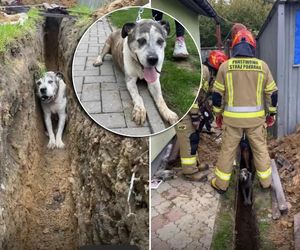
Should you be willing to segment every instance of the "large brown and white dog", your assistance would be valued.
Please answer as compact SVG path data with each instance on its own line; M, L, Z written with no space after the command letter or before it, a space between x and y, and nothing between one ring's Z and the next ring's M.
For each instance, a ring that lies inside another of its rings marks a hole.
M137 79L145 79L148 84L148 88L156 104L163 119L171 124L177 123L178 119L177 114L170 110L167 106L163 98L159 79L164 59L164 52L166 45L166 38L170 31L169 23L165 21L158 22L153 20L144 19L134 23L127 23L123 26L122 30L118 30L110 34L106 41L101 53L94 62L94 66L98 66L102 65L104 57L108 53L112 55L114 63L124 72L127 88L132 98L134 107L132 113L134 121L138 124L143 124L146 119L146 111L143 100L138 91L137 84Z

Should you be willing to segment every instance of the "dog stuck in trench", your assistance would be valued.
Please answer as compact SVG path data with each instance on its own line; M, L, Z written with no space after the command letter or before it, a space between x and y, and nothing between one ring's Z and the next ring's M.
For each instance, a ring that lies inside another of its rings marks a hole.
M252 174L252 167L251 163L252 159L252 152L248 141L245 135L244 135L240 142L241 156L241 164L244 167L240 169L239 180L239 186L241 190L243 198L243 201L245 206L253 204L252 203L252 181L253 183Z
M133 108L132 115L135 122L140 125L145 122L147 113L141 96L138 91L137 84L138 79L145 79L149 90L163 119L172 125L178 121L178 117L177 114L169 109L163 97L160 82L160 74L164 60L164 52L166 45L167 36L170 32L170 27L168 22L163 20L158 22L150 19L143 19L135 23L128 23L124 24L122 29L111 33L107 39L101 53L97 58L93 65L96 67L102 65L106 54L111 54L114 62L123 72L125 75L126 86L131 96L133 103Z
M67 116L66 109L67 104L66 91L66 85L63 79L63 75L59 72L57 73L51 71L44 73L43 77L36 81L37 95L39 97L43 111L45 124L49 138L49 141L47 146L49 149L60 148L64 148L65 145L62 140L62 136ZM58 121L57 132L55 136L52 123L52 115L58 114Z

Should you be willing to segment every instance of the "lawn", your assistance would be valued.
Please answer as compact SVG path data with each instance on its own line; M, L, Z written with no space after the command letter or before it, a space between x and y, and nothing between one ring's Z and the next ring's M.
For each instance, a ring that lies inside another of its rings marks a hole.
M42 18L39 14L38 10L34 8L33 8L27 13L28 17L29 18L25 21L24 25L14 25L10 24L0 25L0 53L2 53L6 51L6 47L12 42L17 39L26 35L35 30L36 24L38 21L42 19Z
M191 36L186 31L185 38L188 50L190 55L188 59L182 60L176 60L172 57L175 40L176 39L175 32L175 26L174 19L167 15L163 15L163 19L169 21L171 30L171 33L167 41L167 46L165 52L165 59L161 75L161 83L164 97L169 107L176 112L179 116L183 116L191 106L195 98L195 94L200 84L201 70L200 66L201 66L197 48ZM127 8L129 9L119 10L110 14L109 19L113 26L120 28L127 22L135 22L138 14L139 8ZM141 16L144 19L152 19L152 14L150 9L145 9Z

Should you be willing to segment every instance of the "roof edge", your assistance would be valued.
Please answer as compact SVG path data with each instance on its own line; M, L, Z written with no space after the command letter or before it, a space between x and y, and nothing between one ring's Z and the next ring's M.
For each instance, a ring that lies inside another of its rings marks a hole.
M268 25L273 16L274 15L279 4L284 4L288 2L288 0L277 0L274 4L265 21L263 25L262 25L258 34L256 37L256 40L258 40Z

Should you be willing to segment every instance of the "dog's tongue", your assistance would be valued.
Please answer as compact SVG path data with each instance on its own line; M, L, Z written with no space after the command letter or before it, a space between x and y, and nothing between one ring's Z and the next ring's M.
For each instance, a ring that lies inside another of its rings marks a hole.
M143 71L144 71L144 79L148 82L146 83L151 83L155 82L158 76L157 77L157 73L155 67L150 67L146 68L146 66Z

